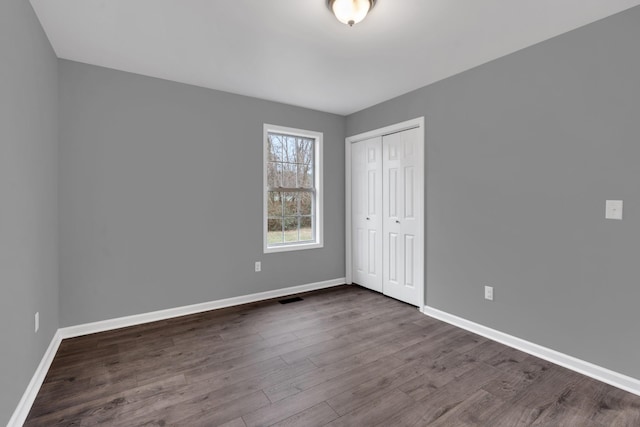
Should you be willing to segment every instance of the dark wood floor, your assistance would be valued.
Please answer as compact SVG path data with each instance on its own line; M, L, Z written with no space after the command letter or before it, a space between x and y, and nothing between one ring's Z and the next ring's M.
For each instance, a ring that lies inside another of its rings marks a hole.
M142 325L63 341L27 420L26 426L215 426L240 427L249 426L423 426L640 426L640 398L573 372L422 315L415 308L356 286L344 286L302 295L303 301L282 305L274 300Z

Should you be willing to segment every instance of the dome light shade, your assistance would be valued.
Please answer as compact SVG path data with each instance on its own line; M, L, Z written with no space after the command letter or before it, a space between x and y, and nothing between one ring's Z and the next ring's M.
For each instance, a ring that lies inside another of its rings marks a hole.
M373 7L375 3L375 0L328 0L328 5L338 20L347 25L352 26L362 21Z

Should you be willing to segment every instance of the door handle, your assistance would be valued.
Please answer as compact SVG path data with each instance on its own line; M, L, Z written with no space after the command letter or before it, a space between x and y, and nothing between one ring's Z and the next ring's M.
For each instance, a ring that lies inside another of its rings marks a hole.
M366 220L369 221L370 219L371 218L367 217Z
M400 224L400 221L398 220L394 221L398 224Z

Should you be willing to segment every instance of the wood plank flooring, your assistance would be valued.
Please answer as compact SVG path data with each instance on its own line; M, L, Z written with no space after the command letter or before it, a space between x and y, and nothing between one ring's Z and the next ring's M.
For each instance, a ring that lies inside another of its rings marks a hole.
M420 314L415 308L354 285L302 294L303 301L283 305L274 300L162 321L63 341L29 415L26 426L221 426L232 427L281 426L549 426L640 426L640 398L526 354Z

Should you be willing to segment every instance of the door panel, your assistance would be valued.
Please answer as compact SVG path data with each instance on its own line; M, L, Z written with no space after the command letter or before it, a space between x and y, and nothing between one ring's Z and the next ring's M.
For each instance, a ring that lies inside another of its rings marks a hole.
M352 144L352 240L353 244L352 253L352 259L357 258L358 262L354 263L353 274L353 282L382 293L382 175L382 137L378 137Z
M389 237L388 264L388 281L395 285L399 284L398 283L398 235L395 233L389 233Z
M368 274L371 276L376 276L377 272L380 267L377 258L377 254L379 250L378 239L378 234L376 230L369 229L368 232L369 239L368 240L368 264L367 262L368 270Z
M414 286L414 266L413 264L415 259L414 250L415 236L411 235L405 235L404 261L405 261L404 265L405 269L404 273L405 281L405 286L413 288Z
M389 210L388 215L394 217L398 216L397 207L398 207L397 192L398 181L397 176L397 168L389 168L387 171L389 181L388 185L389 191L387 194L388 208Z
M384 294L417 306L423 305L421 288L424 284L424 252L422 215L424 195L422 178L423 174L423 149L419 136L420 129L413 129L385 136L382 141L383 193L385 199L383 213L383 290Z
M364 229L360 228L355 230L354 247L354 257L355 261L354 266L356 271L363 271L365 267L364 258Z
M414 208L414 167L405 167L404 203L404 214L405 218L415 219Z

